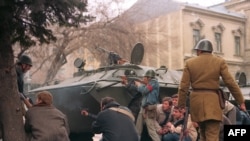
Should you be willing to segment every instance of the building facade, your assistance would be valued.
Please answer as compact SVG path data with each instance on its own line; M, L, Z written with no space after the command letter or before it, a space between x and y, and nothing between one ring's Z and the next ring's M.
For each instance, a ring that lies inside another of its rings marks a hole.
M186 60L194 56L193 49L197 42L201 39L205 38L210 40L213 44L214 50L214 54L224 58L229 66L229 70L234 77L238 80L239 74L244 77L242 79L249 83L250 77L250 25L249 21L250 11L250 0L233 0L209 7L203 7L198 5L185 3L179 3L172 1L157 0L153 6L150 12L149 6L145 14L142 9L139 14L147 15L148 19L141 16L133 17L138 31L144 31L147 40L143 41L146 50L143 64L158 67L163 65L171 69L182 69ZM146 6L144 5L139 5L140 1L131 8L136 10L136 6ZM156 13L160 13L156 16L150 16L151 13ZM164 8L169 9L164 12ZM144 20L139 21L139 17Z

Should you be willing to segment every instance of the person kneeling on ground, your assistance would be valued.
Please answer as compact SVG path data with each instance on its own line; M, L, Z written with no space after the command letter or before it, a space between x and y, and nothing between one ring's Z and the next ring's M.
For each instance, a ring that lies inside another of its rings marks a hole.
M182 112L186 112L184 109L178 106L175 106L173 110L173 114L174 120L173 122L169 122L165 125L169 132L163 136L162 140L165 141L179 141L180 139L181 138L184 140L182 141L195 141L197 140L197 136L198 134L194 126L192 121L191 120L191 116L189 115L186 117L189 119L184 119L184 113ZM184 132L183 130L184 124L185 124L185 120L187 120L187 127ZM181 133L183 133L183 137L182 138L181 135Z
M99 134L102 133L102 140L100 141L139 141L139 137L136 130L134 122L134 117L130 110L126 107L122 106L116 102L114 98L108 97L106 97L101 100L101 112L99 112L97 116L93 116L95 115L89 113L85 110L82 110L81 113L82 115L89 116L95 119L96 119L92 124L92 130L95 134Z
M52 105L53 99L53 98L50 92L46 91L42 91L37 94L36 104L33 107L29 108L25 116L25 130L28 134L29 141L70 141L69 136L69 127L67 117L60 111Z

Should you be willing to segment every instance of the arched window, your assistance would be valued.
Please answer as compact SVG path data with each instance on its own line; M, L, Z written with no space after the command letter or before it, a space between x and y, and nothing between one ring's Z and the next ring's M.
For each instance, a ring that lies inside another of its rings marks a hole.
M214 31L215 43L215 49L214 47L215 52L223 53L222 52L222 36L223 32L225 29L225 28L221 23L216 26L213 26L212 29Z
M193 33L193 46L195 46L198 42L198 41L202 39L201 33L202 27L203 29L204 23L202 22L203 21L199 19L194 22L191 22L190 25L192 27Z
M242 38L241 38L243 34L243 29L239 27L238 29L234 30L232 30L232 34L234 35L234 40L235 46L234 44L235 48L235 55L237 56L241 56L242 55L241 51L242 53L242 48L241 41L242 43Z

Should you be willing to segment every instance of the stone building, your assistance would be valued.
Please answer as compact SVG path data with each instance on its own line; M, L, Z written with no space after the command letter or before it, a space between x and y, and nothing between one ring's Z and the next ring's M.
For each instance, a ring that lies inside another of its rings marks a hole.
M174 0L137 0L137 2L121 16L119 18L132 23L128 25L135 25L137 32L143 36L143 37L136 39L143 44L145 49L142 65L157 67L164 66L170 69L182 69L186 60L194 56L192 49L201 38L206 38L212 41L214 48L214 54L224 58L229 66L229 70L233 76L239 76L240 73L247 78L241 78L250 84L250 24L249 20L250 14L250 0L227 0L223 3L207 7L189 3L181 3ZM81 49L68 57L68 63L61 68L55 79L62 80L72 76L77 69L73 67L74 61L77 57L88 59L85 69L94 69L101 63L93 57L90 52ZM37 74L39 77L32 76L32 83L37 83L46 77L44 71ZM130 56L129 51L121 55L123 56Z
M250 11L250 0L228 0L220 4L208 7L200 6L196 4L184 3L180 3L173 0L139 0L123 15L136 24L136 29L146 35L146 40L139 42L143 42L145 46L145 54L143 62L143 65L149 65L157 67L164 65L172 69L179 69L183 68L185 61L189 58L193 57L192 49L200 39L205 38L213 42L214 49L214 54L224 58L229 66L229 70L233 75L238 77L240 73L247 78L242 77L241 79L250 82L250 25L249 21Z

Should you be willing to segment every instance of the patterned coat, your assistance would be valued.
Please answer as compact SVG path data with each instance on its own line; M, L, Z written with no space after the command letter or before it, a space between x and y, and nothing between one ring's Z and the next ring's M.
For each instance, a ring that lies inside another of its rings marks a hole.
M220 107L218 96L215 91L210 91L219 89L219 80L221 75L224 82L238 103L241 104L245 101L239 87L232 76L228 71L228 67L224 59L221 58L210 53L203 53L198 56L194 58L187 60L183 72L183 74L178 93L179 97L178 106L185 106L186 102L186 95L191 85L191 89L208 89L203 91L193 91L190 95L190 111L192 120L196 122L200 122L211 119L218 120L222 121L222 110Z
M69 138L69 127L67 119L65 115L60 111L53 106L35 105L28 110L25 116L26 121L25 122L25 129L27 133L31 136L30 141L70 141Z

